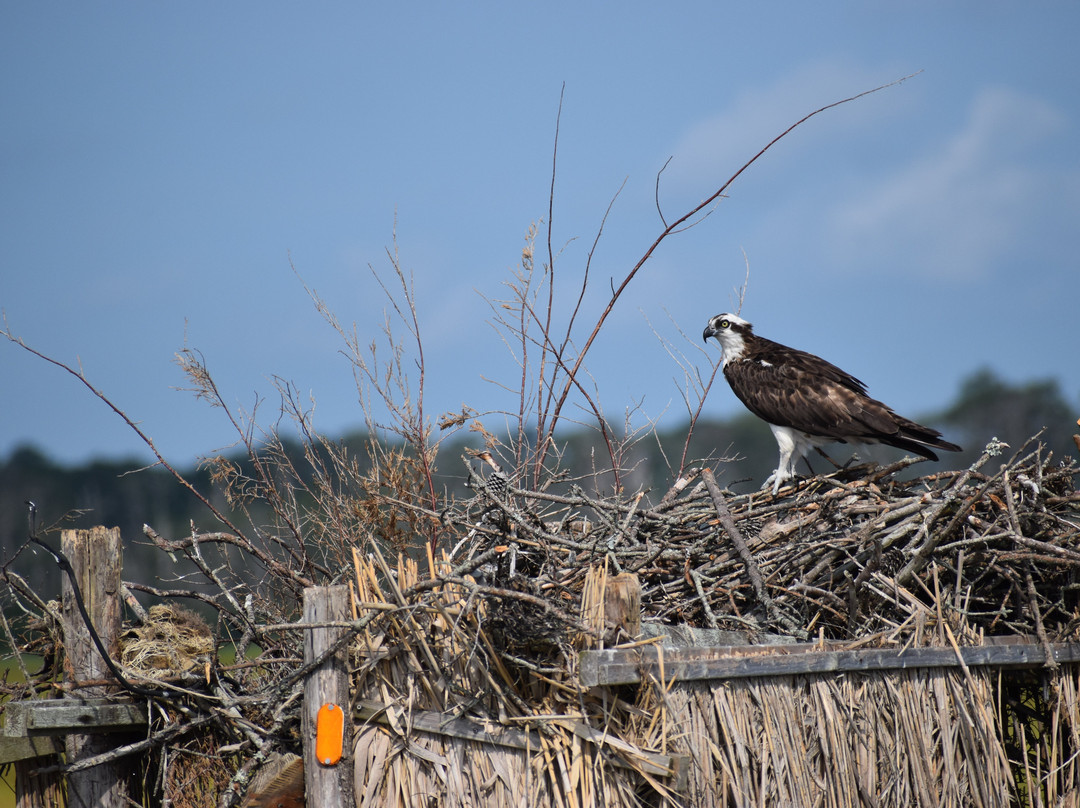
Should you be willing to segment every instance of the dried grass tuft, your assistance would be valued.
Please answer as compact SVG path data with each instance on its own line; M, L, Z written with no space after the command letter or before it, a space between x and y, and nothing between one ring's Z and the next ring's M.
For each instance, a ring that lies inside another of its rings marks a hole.
M210 630L204 619L194 612L172 604L160 604L151 607L142 623L127 630L121 638L121 662L129 670L158 679L171 675L177 675L200 671L207 665L215 651L215 644Z

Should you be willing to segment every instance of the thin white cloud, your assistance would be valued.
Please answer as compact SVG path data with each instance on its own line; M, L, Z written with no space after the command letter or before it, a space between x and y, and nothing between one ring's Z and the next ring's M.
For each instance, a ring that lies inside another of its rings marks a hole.
M867 184L864 191L827 210L821 236L834 254L833 267L842 271L861 271L867 255L874 255L877 266L901 259L903 271L939 278L970 279L987 273L1004 255L1015 256L1017 243L1043 207L1056 204L1048 190L1055 186L1054 172L1044 167L1039 160L1039 147L1065 127L1065 116L1049 103L1002 88L986 88L974 99L962 127L945 143L901 166L890 175Z
M898 78L901 74L885 75L846 63L830 60L800 66L767 85L751 87L739 93L720 111L693 125L678 141L671 151L672 162L663 178L661 190L691 190L703 193L713 190L708 184L722 182L794 122L816 109ZM869 97L813 119L771 150L767 159L754 166L754 172L780 170L791 157L803 154L834 134L838 126L850 133L853 124L882 125L884 118L891 118L903 110L905 96L893 92Z

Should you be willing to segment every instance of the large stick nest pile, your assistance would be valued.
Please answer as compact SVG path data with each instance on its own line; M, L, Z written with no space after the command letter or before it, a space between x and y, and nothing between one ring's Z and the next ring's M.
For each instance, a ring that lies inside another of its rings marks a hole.
M1050 641L1074 637L1080 622L1080 497L1073 480L1079 470L1072 458L1057 460L1034 440L1008 458L1000 452L1008 447L993 442L971 468L902 480L894 474L914 461L906 460L888 467L859 466L804 480L774 496L765 491L738 495L720 489L709 470L689 473L654 506L640 498L599 500L577 491L568 496L550 496L506 487L498 476L474 480L486 508L476 530L508 550L491 574L546 597L563 612L576 613L586 569L603 559L613 571L635 573L641 581L642 618L647 622L742 632L748 642L760 641L763 634L840 639L895 634L921 606L958 612L968 624L991 634L1037 635ZM536 645L536 634L555 636L552 620L537 621L535 610L525 609L517 626L522 646ZM513 612L501 616L499 629L514 636Z

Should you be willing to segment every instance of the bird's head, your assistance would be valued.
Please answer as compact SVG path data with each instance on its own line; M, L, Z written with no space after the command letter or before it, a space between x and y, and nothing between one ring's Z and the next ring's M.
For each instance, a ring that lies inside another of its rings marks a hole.
M752 333L752 324L734 314L724 313L715 316L710 319L703 333L703 338L706 342L711 337L716 338L721 347L725 363L737 359L742 353L745 347L745 338Z

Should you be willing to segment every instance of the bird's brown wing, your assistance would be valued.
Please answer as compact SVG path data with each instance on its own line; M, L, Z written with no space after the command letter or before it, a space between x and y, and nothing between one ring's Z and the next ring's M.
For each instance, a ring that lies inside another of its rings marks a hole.
M725 365L724 374L735 393L750 411L770 424L793 428L813 436L837 441L880 442L936 460L937 456L933 450L960 451L961 447L944 440L940 432L900 416L885 404L867 395L865 384L836 366L814 355L758 337L752 350L739 359Z
M835 440L880 440L898 431L897 417L887 406L867 396L862 382L833 365L813 355L791 349L755 351L753 355L728 364L723 371L734 392L751 412L771 424L793 428L809 434Z

